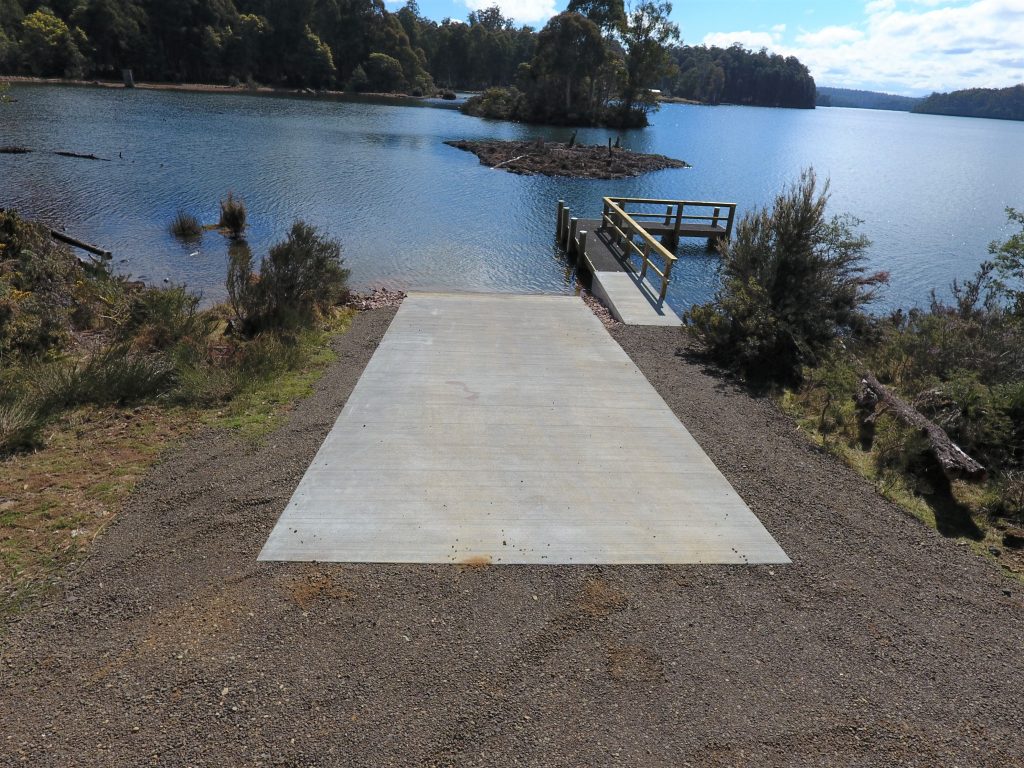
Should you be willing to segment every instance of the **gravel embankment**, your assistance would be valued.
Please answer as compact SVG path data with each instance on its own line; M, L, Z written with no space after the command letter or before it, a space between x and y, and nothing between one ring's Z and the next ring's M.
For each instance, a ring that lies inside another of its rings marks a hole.
M71 580L63 601L25 615L0 636L0 765L63 766L607 765L1024 766L1024 588L954 541L944 539L889 504L841 463L813 448L777 410L675 353L681 337L673 330L618 328L611 330L795 562L776 567L488 567L260 564L255 557L390 321L392 309L362 312L338 345L342 358L281 428L258 447L218 434L199 437L156 468Z

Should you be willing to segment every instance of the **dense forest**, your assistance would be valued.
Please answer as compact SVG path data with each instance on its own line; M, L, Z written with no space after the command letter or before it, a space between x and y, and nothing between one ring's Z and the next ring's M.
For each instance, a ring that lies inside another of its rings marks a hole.
M817 92L817 106L830 107L841 107L901 111L910 111L922 100L918 98L863 90L827 87L818 87Z
M482 90L501 87L474 102L471 113L548 123L642 125L657 102L653 90L703 102L799 107L814 107L814 81L799 60L733 46L725 49L678 45L679 29L670 20L670 3L641 0L626 9L622 0L570 0L567 11L552 18L542 30L517 26L496 7L470 12L467 21L426 19L414 0L390 13L382 0L53 0L0 0L0 73L50 77L119 79L122 68L130 68L141 81L252 84L304 88L430 94L441 88Z
M768 53L764 48L756 52L745 49L738 43L727 48L696 46L678 46L671 49L672 69L661 81L661 90L669 95L710 104L725 103L777 107L814 108L816 89L814 80L807 68L797 58Z
M1000 89L986 89L978 88L955 91L948 93L934 93L922 100L912 111L918 113L989 118L1011 120L1024 120L1024 83L1011 87Z
M477 88L511 82L520 63L531 58L537 35L531 28L517 28L495 8L470 13L468 22L448 20L438 23L423 18L413 0L394 14L387 11L382 0L81 0L51 0L45 5L33 0L0 0L0 73L77 78L120 78L121 68L132 68L137 79L149 81L243 83L322 88L336 87L387 92L427 93L435 89L435 82L453 87Z

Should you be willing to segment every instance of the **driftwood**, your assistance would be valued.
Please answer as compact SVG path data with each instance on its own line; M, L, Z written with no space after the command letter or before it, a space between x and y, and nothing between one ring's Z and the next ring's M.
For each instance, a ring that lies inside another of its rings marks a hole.
M86 154L67 151L55 151L54 154L65 157L83 159L102 161L110 161L106 158L99 157L91 153Z
M943 429L928 419L912 406L901 399L885 386L870 372L861 373L861 388L856 400L862 423L866 429L868 442L873 431L874 422L881 413L887 412L905 424L920 431L928 440L933 455L946 477L950 479L956 478L975 481L983 480L987 475L986 469L954 443ZM880 403L884 408L878 409Z

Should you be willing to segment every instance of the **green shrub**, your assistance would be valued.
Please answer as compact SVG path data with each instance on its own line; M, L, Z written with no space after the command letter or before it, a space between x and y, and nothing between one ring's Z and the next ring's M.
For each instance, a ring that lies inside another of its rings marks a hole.
M184 211L179 210L176 214L169 227L171 234L184 240L194 240L198 238L202 235L202 227L198 219L194 216Z
M370 54L367 60L363 65L364 72L367 78L367 90L383 93L399 92L405 89L407 85L401 63L396 59L384 53L376 52Z
M220 202L220 217L218 226L227 231L232 238L239 239L243 236L247 225L247 213L245 204L240 198L236 198L230 191L226 199Z
M14 402L12 403L0 403L0 455L35 445L38 441L38 433L44 423L37 410L25 402Z
M354 69L346 89L355 92L363 92L369 89L369 79L365 71L362 66L358 66Z
M310 326L319 314L342 302L348 294L347 282L349 271L343 268L340 244L320 234L313 226L297 220L293 225L286 240L273 246L262 261L259 274L253 272L252 254L246 249L238 249L232 253L228 272L227 287L231 303L244 335L252 336L263 331L292 330Z
M53 241L48 228L21 218L12 211L0 210L0 355L24 356L43 353L66 342L71 331L77 327L75 320L83 303L83 290L88 282L87 273L67 247Z
M492 119L509 120L521 119L525 112L525 95L513 86L505 88L497 87L489 88L481 94L473 96L462 105L461 110L464 114Z
M863 266L868 240L853 233L854 220L840 215L827 220L828 182L819 190L813 169L803 172L799 181L777 196L771 209L764 209L745 215L737 226L733 241L721 244L723 281L712 302L691 308L686 320L714 360L755 380L792 382L800 380L802 366L815 364L832 348L837 337L865 323L859 308L872 300L875 288L888 279L884 273L867 276Z
M136 346L148 350L165 350L185 340L200 343L211 334L216 323L216 317L199 309L200 297L190 292L183 286L173 286L165 288L147 287L139 290L131 295L127 316L119 328L120 339L133 341Z
M100 404L126 403L146 400L171 392L175 382L175 370L166 356L135 354L124 344L104 348L82 361L66 359L42 365L33 372L31 382L44 411L52 411L62 408L89 403Z

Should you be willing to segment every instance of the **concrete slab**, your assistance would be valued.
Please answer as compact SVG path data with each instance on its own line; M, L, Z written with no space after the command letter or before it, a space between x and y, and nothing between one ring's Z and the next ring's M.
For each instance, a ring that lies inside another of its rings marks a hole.
M682 319L666 304L656 302L657 290L645 279L641 281L638 275L630 272L611 272L595 271L592 277L592 292L609 310L616 319L628 325L667 326L682 326Z
M259 559L350 562L637 563L783 563L789 560L632 362L578 298L557 296L418 294L406 299L264 547Z

